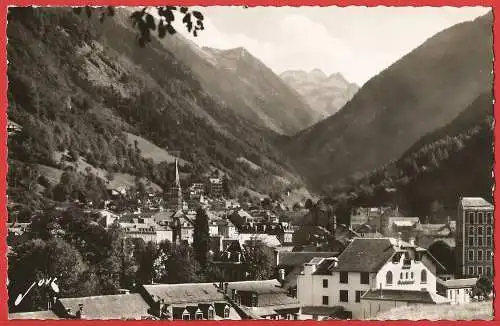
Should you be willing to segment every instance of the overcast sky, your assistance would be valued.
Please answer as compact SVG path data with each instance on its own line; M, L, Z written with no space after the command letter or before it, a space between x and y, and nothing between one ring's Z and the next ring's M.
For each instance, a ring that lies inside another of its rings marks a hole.
M340 72L350 81L362 84L436 33L457 23L473 19L488 12L490 8L480 7L464 7L460 8L446 7L304 7L258 7L245 9L241 7L219 7L199 8L205 17L205 29L197 38L189 37L199 45L225 49L243 46L277 73L292 69L309 71L317 67L328 74ZM177 29L186 36L185 28Z

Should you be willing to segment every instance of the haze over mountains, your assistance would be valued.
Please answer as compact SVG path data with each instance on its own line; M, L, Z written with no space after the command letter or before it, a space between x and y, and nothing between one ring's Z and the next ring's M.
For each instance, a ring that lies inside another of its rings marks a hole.
M320 115L318 121L327 117L335 113L347 103L356 93L360 88L357 84L348 82L341 73L336 73L328 76L322 71L317 68L309 72L298 70L292 70L281 73L280 76L288 85L302 95L312 109Z
M297 134L290 142L287 149L300 173L317 189L333 184L351 175L372 170L399 158L407 149L423 136L449 123L475 100L480 94L492 90L492 12L471 22L465 22L454 26L439 33L367 82L352 99L336 114Z

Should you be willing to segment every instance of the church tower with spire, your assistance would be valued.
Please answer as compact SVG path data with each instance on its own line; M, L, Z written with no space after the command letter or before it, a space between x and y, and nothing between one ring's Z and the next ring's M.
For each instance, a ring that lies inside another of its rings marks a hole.
M182 190L180 182L180 178L178 168L178 162L176 158L175 163L175 181L172 186L169 193L169 208L173 209L177 211L182 210L183 206L183 201Z

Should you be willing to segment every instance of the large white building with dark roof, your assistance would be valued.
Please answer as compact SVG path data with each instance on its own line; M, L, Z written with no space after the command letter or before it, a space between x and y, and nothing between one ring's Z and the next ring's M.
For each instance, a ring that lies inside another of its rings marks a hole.
M443 268L426 249L392 238L357 238L336 258L326 258L316 257L304 265L304 272L297 278L297 295L302 306L312 307L322 307L341 308L347 312L348 317L355 319L364 319L373 317L369 311L370 307L376 306L381 309L385 306L379 302L373 302L371 292L382 290L396 298L404 304L415 302L425 293L425 298L431 297L434 303L446 302L446 298L440 298L436 293L436 275L438 270ZM427 299L420 302L424 304L429 303Z
M483 198L475 197L465 197L460 199L458 209L456 239L456 250L458 269L463 276L468 277L474 277L483 275L492 277L493 273L493 244L494 206Z

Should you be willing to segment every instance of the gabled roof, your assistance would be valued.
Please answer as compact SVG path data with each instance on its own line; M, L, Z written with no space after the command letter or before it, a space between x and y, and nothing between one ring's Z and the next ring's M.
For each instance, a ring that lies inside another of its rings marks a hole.
M465 197L461 199L461 203L462 207L467 208L476 208L493 209L493 205L484 199L480 197Z
M184 284L165 284L143 285L143 287L149 296L155 301L159 299L164 299L166 304L197 303L206 303L218 301L225 301L224 295L217 290L213 283L188 283Z
M140 294L122 294L120 295L111 295L95 296L75 298L61 298L57 301L66 309L71 309L71 313L74 314L79 310L79 305L83 303L83 311L86 319L140 319L141 317L150 316L148 312L150 307Z
M392 256L396 251L393 244L389 238L355 238L341 254L338 258L338 263L337 267L332 266L328 269L331 271L362 272L377 272Z

